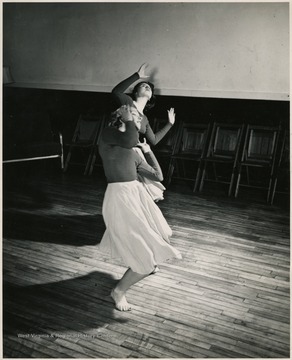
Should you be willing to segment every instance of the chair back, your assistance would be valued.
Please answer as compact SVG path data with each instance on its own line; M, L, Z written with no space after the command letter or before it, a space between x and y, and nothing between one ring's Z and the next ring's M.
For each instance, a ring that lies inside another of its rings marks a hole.
M81 114L79 117L75 130L75 132L73 138L73 142L79 142L92 144L95 143L96 138L100 129L101 123L100 117L91 116L89 115L85 115Z
M275 160L276 152L279 140L280 128L278 127L258 126L252 125L248 125L247 128L244 146L243 153L243 161L248 162L272 164Z
M207 157L233 159L237 158L239 151L240 146L243 132L243 125L239 125L219 123L214 122L208 149Z
M178 146L178 153L181 154L192 155L198 158L200 158L204 156L206 152L207 139L209 134L210 124L201 124L189 123L183 122Z

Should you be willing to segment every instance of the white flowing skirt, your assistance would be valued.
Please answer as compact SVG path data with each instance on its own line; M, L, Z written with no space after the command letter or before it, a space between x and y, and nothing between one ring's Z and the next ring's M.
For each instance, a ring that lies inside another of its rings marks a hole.
M166 189L161 182L151 180L139 174L138 173L138 178L142 183L145 188L155 202L157 202L164 199L164 192ZM147 162L141 149L137 147L134 147L133 150L137 152L140 157L146 162Z
M130 182L110 183L107 187L104 198L102 211L106 227L106 230L99 246L100 251L108 253L113 258L121 258L126 266L130 267L134 272L145 274L151 273L156 265L166 260L174 257L181 258L179 251L169 244L169 237L173 234L162 213L143 186L139 181L132 181Z

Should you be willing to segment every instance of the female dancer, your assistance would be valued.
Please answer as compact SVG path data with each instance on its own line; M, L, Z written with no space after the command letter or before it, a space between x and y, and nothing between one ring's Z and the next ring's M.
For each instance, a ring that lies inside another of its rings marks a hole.
M101 251L110 252L111 256L121 258L125 264L129 267L117 285L111 292L111 296L118 310L125 311L130 310L130 306L127 301L125 295L129 287L151 274L158 263L173 257L181 258L180 253L168 243L172 232L163 215L141 183L137 179L137 175L141 174L149 179L162 181L163 177L160 167L148 144L144 143L138 143L147 161L146 163L132 148L138 141L137 129L140 128L142 119L136 108L122 107L116 111L109 127L105 128L102 134L99 149L108 183L103 204L103 214L106 230L99 246Z
M166 134L170 130L173 125L175 121L175 116L174 109L167 110L168 112L168 123L160 130L154 134L147 117L143 112L152 108L155 104L154 87L152 83L146 81L142 81L136 84L132 92L132 97L124 93L130 85L140 79L147 79L149 76L145 72L147 64L145 63L141 65L138 71L126 79L121 82L113 88L112 92L112 96L114 100L116 107L118 108L123 105L128 105L132 106L134 105L142 116L141 124L139 132L142 134L145 134L146 139L150 142L151 145L156 145Z
M145 72L147 64L145 63L141 65L138 71L114 87L112 91L112 96L116 106L127 105L134 106L138 110L142 117L139 133L145 134L146 139L153 145L155 145L163 138L173 125L175 121L175 116L174 109L167 110L168 112L168 122L164 127L154 134L147 117L143 112L153 107L155 103L154 86L152 83L146 81L142 81L136 84L134 88L131 96L124 93L128 87L139 79L145 79L149 77ZM150 180L141 176L140 179L155 202L163 199L163 192L166 188L159 182Z

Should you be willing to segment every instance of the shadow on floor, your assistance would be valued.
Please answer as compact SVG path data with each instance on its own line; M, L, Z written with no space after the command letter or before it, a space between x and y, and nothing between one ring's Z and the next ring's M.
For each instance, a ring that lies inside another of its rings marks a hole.
M72 216L68 215L52 215L16 212L12 212L6 211L3 215L3 236L7 239L16 239L58 244L80 246L91 245L95 245L99 243L105 230L105 226L102 216L97 214L91 215L76 215Z
M117 281L111 275L104 273L95 271L83 276L57 282L22 287L10 284L4 282L3 291L3 333L18 336L18 334L26 335L29 334L64 334L90 331L91 334L98 334L98 329L109 323L116 322L124 322L128 320L114 318L114 305L109 297L110 289L113 288Z

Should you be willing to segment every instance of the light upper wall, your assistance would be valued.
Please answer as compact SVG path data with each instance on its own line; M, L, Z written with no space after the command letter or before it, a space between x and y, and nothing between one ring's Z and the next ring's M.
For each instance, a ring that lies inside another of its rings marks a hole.
M10 66L14 80L20 86L31 86L60 89L88 90L106 92L110 91L114 85L137 70L143 62L149 63L149 69L152 73L151 79L161 95L205 96L210 97L289 100L289 3L266 3L9 3L3 4L4 9L3 14L4 36L3 50L4 64Z

